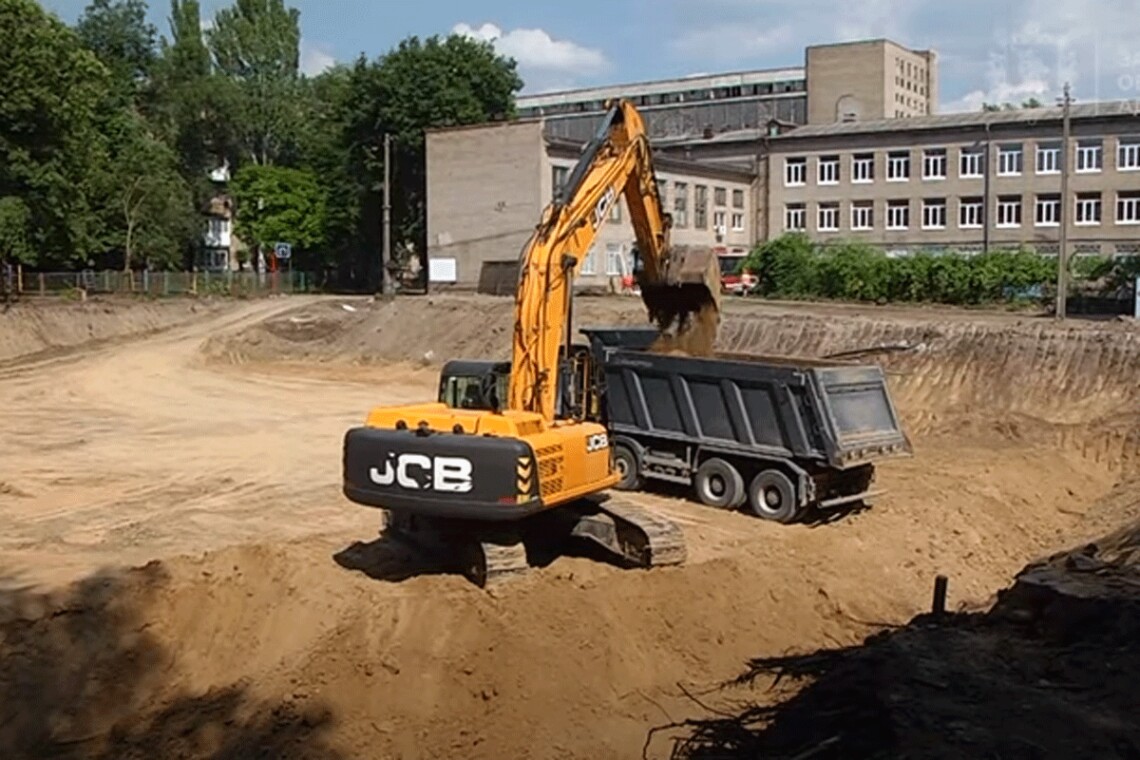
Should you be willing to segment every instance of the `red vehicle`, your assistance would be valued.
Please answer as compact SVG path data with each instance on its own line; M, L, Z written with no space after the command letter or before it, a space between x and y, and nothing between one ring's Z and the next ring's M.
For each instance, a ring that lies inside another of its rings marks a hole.
M747 256L747 251L742 248L729 249L725 247L717 247L716 252L720 266L722 290L727 293L742 295L750 291L758 283L758 279L754 273L746 270L740 270L740 266Z

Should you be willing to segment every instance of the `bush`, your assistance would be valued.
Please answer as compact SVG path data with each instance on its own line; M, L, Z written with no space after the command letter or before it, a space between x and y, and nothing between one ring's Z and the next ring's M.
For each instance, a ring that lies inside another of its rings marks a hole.
M801 232L786 235L758 246L742 265L758 275L760 294L783 298L821 298L882 302L895 301L958 304L981 304L1045 298L1056 277L1056 261L1026 249L971 255L956 253L923 253L892 258L878 248L862 243L845 243L820 248Z

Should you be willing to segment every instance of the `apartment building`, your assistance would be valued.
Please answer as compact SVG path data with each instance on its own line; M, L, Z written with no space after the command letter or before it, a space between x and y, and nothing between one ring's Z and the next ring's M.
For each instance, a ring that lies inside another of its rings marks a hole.
M478 283L485 262L516 261L539 220L543 209L563 187L580 156L582 143L549 136L542 119L525 120L428 131L426 140L428 257L434 283L471 287ZM745 252L756 238L755 221L757 175L748 167L703 164L663 156L655 159L658 189L665 207L673 216L672 242L676 245ZM578 284L584 287L611 287L619 285L622 274L632 269L632 249L635 239L624 198L611 206L608 218L579 268Z
M886 39L808 46L801 63L780 68L719 73L519 96L516 107L521 118L544 118L549 135L584 141L593 134L604 113L605 102L613 98L630 98L643 114L649 133L656 139L707 136L733 130L756 129L773 119L791 124L823 124L838 121L903 117L934 114L937 102L937 58L933 52L912 50Z
M860 240L897 252L956 249L968 252L1027 245L1047 254L1059 251L1061 215L1062 113L1058 107L1007 112L971 113L801 127L765 140L764 157L767 166L760 236L768 239L790 231L804 231L819 241ZM1140 116L1132 103L1116 102L1073 106L1070 149L1069 252L1080 254L1131 255L1140 251Z

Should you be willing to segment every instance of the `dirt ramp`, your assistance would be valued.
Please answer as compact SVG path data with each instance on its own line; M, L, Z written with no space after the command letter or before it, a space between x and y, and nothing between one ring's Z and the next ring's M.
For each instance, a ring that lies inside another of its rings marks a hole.
M21 303L0 314L0 365L22 359L117 339L143 336L232 308L232 302L206 299L202 300L175 299L150 301L122 299L108 299L77 303L53 301L39 303Z

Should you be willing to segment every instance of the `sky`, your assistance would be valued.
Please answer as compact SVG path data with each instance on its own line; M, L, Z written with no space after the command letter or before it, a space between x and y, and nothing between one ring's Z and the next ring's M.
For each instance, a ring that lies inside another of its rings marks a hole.
M1140 99L1140 0L753 0L502 0L292 0L289 4L301 10L303 69L311 75L338 61L381 55L406 36L461 33L493 41L498 51L517 59L526 94L583 86L624 83L696 74L803 65L803 50L806 45L885 36L914 49L934 49L940 56L940 111L978 110L983 102L1019 102L1031 96L1051 105L1069 80L1076 101ZM43 5L72 23L88 0L41 0ZM168 0L151 0L151 18L162 34L168 33ZM203 12L208 18L228 0L203 0Z

